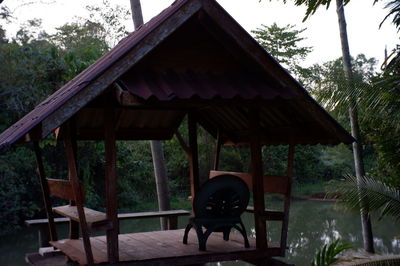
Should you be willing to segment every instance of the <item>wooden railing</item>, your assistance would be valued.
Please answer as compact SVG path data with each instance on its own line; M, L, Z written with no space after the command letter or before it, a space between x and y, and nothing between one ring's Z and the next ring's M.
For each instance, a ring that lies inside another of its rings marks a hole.
M153 218L159 218L163 217L167 218L168 224L168 230L173 230L178 228L178 216L186 216L190 215L190 212L185 210L169 210L167 211L153 211L149 212L129 213L124 213L118 214L118 220L136 219ZM25 223L28 226L37 227L39 232L39 243L40 247L44 247L49 246L49 241L50 239L49 234L48 223L48 219L34 219L32 220L26 220ZM55 218L54 221L57 224L65 224L70 222L70 218Z

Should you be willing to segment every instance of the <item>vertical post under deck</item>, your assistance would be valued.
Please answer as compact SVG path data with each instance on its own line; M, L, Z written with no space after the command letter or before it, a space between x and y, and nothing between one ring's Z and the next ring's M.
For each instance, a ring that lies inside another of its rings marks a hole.
M289 146L288 153L288 160L287 173L288 181L287 190L284 201L284 219L282 223L281 236L281 241L280 245L281 251L281 256L285 256L287 241L288 228L290 203L291 195L292 184L293 174L294 154L295 150L295 146L292 141Z
M57 239L57 235L54 220L54 215L51 208L51 202L49 188L46 179L43 162L39 145L40 144L36 141L33 142L34 149L37 165L37 171L40 181L44 203L45 209L47 216L48 220L48 224L50 235L50 240L52 241L56 241ZM48 245L48 243L45 244Z
M190 151L189 155L190 171L191 193L192 198L193 200L199 188L199 168L198 157L197 134L197 122L194 116L194 114L190 113L188 115L189 138L189 145Z
M116 145L114 108L104 108L105 140L105 183L106 205L106 213L107 219L111 222L112 226L106 233L107 239L107 250L109 263L115 263L119 261L118 242L119 226L118 222L117 187L116 162Z
M258 110L254 109L250 109L249 117L250 119L250 143L251 151L252 171L253 193L254 209L254 213L256 236L256 245L257 249L265 249L268 247L265 215L264 188L261 147L260 139L259 134L260 134L259 115Z

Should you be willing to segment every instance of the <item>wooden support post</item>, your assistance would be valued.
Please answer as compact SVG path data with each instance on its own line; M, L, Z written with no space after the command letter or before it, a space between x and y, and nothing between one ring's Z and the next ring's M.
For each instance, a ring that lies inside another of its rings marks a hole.
M218 170L219 166L220 154L222 144L221 135L220 131L218 129L216 145L215 150L214 165L213 170Z
M83 207L83 192L78 177L74 146L73 142L71 138L71 129L68 124L63 127L63 132L65 149L68 163L68 173L69 179L72 185L76 205L79 217L79 221L81 229L83 242L87 260L87 264L91 265L94 263L89 234L89 232Z
M54 215L52 211L50 195L48 185L46 179L42 157L40 149L39 144L36 140L33 143L35 155L36 157L37 167L37 171L39 178L42 191L42 195L43 197L46 214L49 222L48 225L48 231L50 234L50 240L52 241L56 241L57 239L57 235L54 220ZM42 238L42 246L44 241L47 241L46 246L49 245L48 240L48 236L46 240L43 240L43 235Z
M189 145L190 151L189 155L190 171L191 193L192 198L193 200L199 188L199 168L198 157L197 134L197 122L193 113L189 113L188 116L189 138Z
M38 237L39 247L48 247L49 245L49 241L51 241L50 237L51 237L49 229L49 225L47 224L48 225L43 225L39 226L38 231Z
M280 244L281 252L281 256L285 256L287 241L288 228L289 218L289 214L291 195L293 172L294 158L295 146L292 141L291 142L288 149L288 164L287 168L288 184L288 188L285 196L284 203L284 211L285 213L284 218L282 222L281 235L281 240Z
M178 216L171 216L167 218L166 218L168 222L168 230L173 230L178 229Z
M73 121L70 126L70 134L73 152L75 160L75 165L78 165L77 160L77 148L76 133L75 120L71 120ZM79 239L79 223L75 221L71 220L70 219L69 226L69 238L72 239ZM72 206L76 206L76 202L74 201L70 201L70 205ZM81 201L84 202L84 199Z
M253 186L254 215L255 222L256 238L256 245L257 249L265 249L268 247L266 226L266 222L264 213L265 211L263 175L262 159L260 139L259 134L260 133L259 116L258 110L254 109L250 109L249 117L250 119L251 155Z
M111 222L112 226L111 230L107 230L107 247L108 257L109 263L115 263L119 261L118 242L119 227L118 220L117 188L116 161L116 138L115 134L114 111L113 107L104 109L105 139L105 183L106 205L106 213L107 219Z

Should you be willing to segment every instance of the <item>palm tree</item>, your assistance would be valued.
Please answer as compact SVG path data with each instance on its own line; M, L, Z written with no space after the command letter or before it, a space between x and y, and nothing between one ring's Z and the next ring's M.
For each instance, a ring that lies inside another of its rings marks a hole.
M355 140L352 145L353 147L353 152L356 176L360 182L365 173L364 164L362 154L362 146L360 134L360 130L358 118L357 101L354 97L350 97L349 115L352 135ZM352 90L354 86L353 76L350 53L347 35L346 23L344 11L344 4L343 0L336 0L336 3L338 18L342 51L343 67L348 85ZM372 228L370 217L368 210L368 205L361 200L360 210L364 248L367 252L374 253Z
M344 11L344 5L348 3L351 0L336 0L336 7L338 18L342 51L343 68L348 86L351 90L354 86L350 53L347 35L346 23ZM362 155L362 145L360 135L360 131L357 108L358 103L356 99L349 97L349 109L348 111L350 120L352 136L354 137L355 141L353 144L353 150L355 169L357 178L362 178L365 174L364 165ZM374 253L372 229L370 218L368 211L367 205L363 204L360 209L362 229L362 233L364 242L364 249L368 252ZM295 0L295 5L306 5L307 9L304 21L311 15L315 13L319 6L324 6L329 7L331 3L331 0ZM287 0L283 0L285 4Z
M400 51L397 55L391 62L391 67L385 71L385 75L382 79L380 84L383 89L391 92L393 96L393 90L397 90L392 98L384 104L375 104L375 108L378 107L381 111L386 112L389 110L397 110L392 108L388 110L388 107L393 107L400 106L398 94L399 82L400 58ZM358 103L354 95L350 94L350 102L349 115L351 124L352 134L356 140L353 144L353 150L357 180L362 184L365 173L362 156L357 109ZM351 0L336 0L336 4L339 23L340 33L342 48L344 71L349 85L352 90L357 93L353 85L349 47L347 38L346 25L344 13L344 6ZM373 252L373 239L368 208L368 204L359 204L361 213L362 227L364 243L364 247L366 251ZM295 0L295 5L306 5L307 9L303 22L311 15L315 13L320 6L326 6L328 9L332 0ZM400 31L400 0L392 0L386 4L385 8L389 9L389 13L384 19L381 24L390 16L394 16L393 22ZM375 97L373 95L368 99L376 101L385 97ZM360 203L367 198L360 197ZM379 0L374 0L375 5ZM287 0L282 0L286 3ZM396 113L399 114L398 110Z
M358 180L357 178L351 175L345 175L345 181L334 185L331 190L330 195L340 195L340 202L345 209L350 210L359 210L361 203L367 200L370 213L379 212L381 218L385 216L390 216L394 217L396 221L400 221L400 190L379 180L377 180L371 177L365 176Z

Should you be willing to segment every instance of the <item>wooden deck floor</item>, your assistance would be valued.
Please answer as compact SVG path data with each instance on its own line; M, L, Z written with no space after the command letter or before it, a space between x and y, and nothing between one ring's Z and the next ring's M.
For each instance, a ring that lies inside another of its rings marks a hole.
M279 256L279 250L277 245L273 245L261 253L255 249L255 239L249 238L250 248L244 248L244 242L242 236L232 232L229 242L222 239L222 234L216 233L211 234L207 242L207 251L199 251L196 235L194 230L190 230L188 245L183 245L182 240L184 229L176 230L149 232L130 234L119 234L119 254L121 264L132 265L142 265L149 264L156 265L162 262L162 265L180 265L220 261L243 259L251 259L269 256ZM82 240L73 240L67 239L53 242L50 243L67 255L70 259L83 265L86 264L86 260ZM108 263L107 257L106 236L91 237L91 242L93 253L95 263Z

